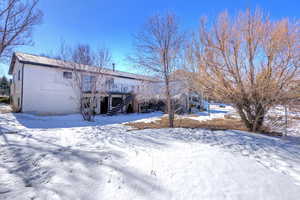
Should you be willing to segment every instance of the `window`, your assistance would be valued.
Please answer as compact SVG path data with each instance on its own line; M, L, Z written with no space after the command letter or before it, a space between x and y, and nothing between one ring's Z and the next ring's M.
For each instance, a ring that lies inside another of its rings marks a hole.
M66 79L72 79L72 72L70 72L64 71L63 73L63 77Z
M18 107L20 107L20 98L18 98Z
M18 72L18 80L20 80L20 69Z
M106 85L110 87L113 86L114 82L114 79L112 78L107 78L105 82Z
M92 91L92 89L95 83L95 76L87 75L83 75L82 80L83 91L88 92L88 91Z

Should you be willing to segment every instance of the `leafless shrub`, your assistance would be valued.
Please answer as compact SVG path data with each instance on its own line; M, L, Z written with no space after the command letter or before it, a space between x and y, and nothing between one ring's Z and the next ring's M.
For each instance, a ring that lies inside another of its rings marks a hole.
M230 103L235 107L248 130L255 132L260 131L263 127L265 117L270 109L277 105L285 105L292 100L299 99L300 55L300 33L299 22L291 21L287 19L272 21L258 9L253 12L249 10L240 13L231 19L227 12L221 13L212 26L208 26L205 20L202 18L199 33L199 40L195 42L194 54L197 55L197 75L193 77L193 81L197 82L199 87L207 92L212 97Z

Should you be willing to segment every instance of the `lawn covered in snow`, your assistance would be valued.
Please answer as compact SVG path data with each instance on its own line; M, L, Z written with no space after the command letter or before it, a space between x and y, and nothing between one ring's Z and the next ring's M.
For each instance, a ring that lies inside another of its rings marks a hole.
M97 116L95 122L84 122L79 115L55 116L37 116L26 114L0 113L0 125L2 129L0 136L0 199L36 199L99 200L116 199L120 200L143 199L172 199L176 200L197 199L299 199L300 193L300 143L296 136L281 138L271 137L238 131L214 131L199 129L177 129L135 130L121 123L138 120L151 121L163 115L159 113L137 114L111 116ZM192 117L202 121L207 118L220 117L228 112L232 112L231 107L219 108L215 107L211 113L201 113Z

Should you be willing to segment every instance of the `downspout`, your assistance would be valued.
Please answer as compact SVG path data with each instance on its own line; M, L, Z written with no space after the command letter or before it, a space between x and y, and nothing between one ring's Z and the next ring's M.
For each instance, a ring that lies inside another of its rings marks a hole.
M23 92L24 78L24 64L23 62L22 69L22 78L21 93L21 103L20 112L24 112L22 111L23 107Z

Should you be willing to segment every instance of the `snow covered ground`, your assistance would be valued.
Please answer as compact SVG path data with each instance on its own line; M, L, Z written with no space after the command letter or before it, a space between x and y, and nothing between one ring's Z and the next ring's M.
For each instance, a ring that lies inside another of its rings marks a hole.
M134 130L120 123L138 120L151 121L163 115L159 113L122 115L109 117L98 116L95 122L85 122L77 115L43 117L26 114L5 113L0 115L0 125L2 129L0 136L0 199L36 199L97 200L116 199L121 200L130 199L168 199L231 199L299 199L300 193L300 143L296 136L287 137L283 139L237 131L213 131L197 129L184 129ZM216 117L220 117L228 112L232 112L232 108L220 108L216 106L210 116L206 113L199 113L198 120Z

